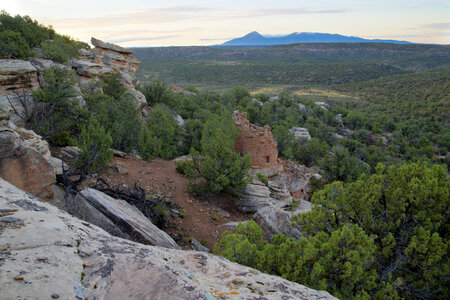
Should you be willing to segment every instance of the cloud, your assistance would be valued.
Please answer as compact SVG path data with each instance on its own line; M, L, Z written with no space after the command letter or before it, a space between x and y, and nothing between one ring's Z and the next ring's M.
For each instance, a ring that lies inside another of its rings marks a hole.
M134 37L126 39L112 40L106 40L107 42L114 43L122 43L138 41L142 41L161 40L174 38L182 36L180 35L166 35L168 36L149 37Z
M450 23L430 23L432 24L427 24L423 25L424 28L434 30L450 30Z

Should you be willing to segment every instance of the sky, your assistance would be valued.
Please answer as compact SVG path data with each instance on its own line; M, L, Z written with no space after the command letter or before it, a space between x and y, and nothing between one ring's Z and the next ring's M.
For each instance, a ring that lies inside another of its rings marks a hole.
M231 39L242 36L252 31L257 31L264 35L281 35L296 32L313 32L334 33L372 39L395 39L421 43L450 44L450 0L316 0L312 1L294 0L231 0L219 1L195 0L189 1L171 0L30 0L0 0L0 7L12 15L28 15L44 25L52 25L58 33L69 35L79 40L88 42L92 36L105 41L115 43L125 47L210 45L219 44Z

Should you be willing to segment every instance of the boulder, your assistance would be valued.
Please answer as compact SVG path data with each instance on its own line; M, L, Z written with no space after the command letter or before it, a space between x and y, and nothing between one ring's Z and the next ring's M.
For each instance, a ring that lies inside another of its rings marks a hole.
M95 189L87 188L76 195L74 203L66 205L68 212L82 219L101 227L112 234L121 237L125 237L131 240L147 244L176 249L180 249L173 239L164 232L158 228L134 206L129 204L123 200L115 199Z
M193 250L203 252L209 253L210 252L208 248L204 246L199 242L195 239L193 238L191 242L191 246Z
M67 299L210 299L228 297L235 299L306 299L319 300L336 299L326 292L314 290L278 277L265 274L207 253L163 248L140 244L112 236L97 226L77 219L51 205L31 196L0 179L0 244L2 248L0 255L1 266L0 281L2 299L48 299L52 298Z
M236 203L239 208L246 213L254 213L259 209L266 206L271 206L280 203L280 201L271 197L271 193L268 187L258 180L254 180L252 183L248 184L246 188L242 192L241 196L236 199Z
M73 59L71 61L71 65L76 71L78 75L87 77L91 78L96 76L100 74L103 67L99 64L83 60Z
M293 127L288 130L295 135L295 139L305 139L310 140L311 138L311 137L307 128L295 127Z
M299 214L305 213L311 210L311 203L307 201L301 200L298 202L298 207L291 205L284 205L282 204L274 206L261 208L257 211L253 217L253 220L260 226L263 231L264 237L269 242L275 234L282 233L287 237L296 240L303 236L300 226L292 226L291 221L292 217Z
M287 188L285 182L268 181L268 186L271 192L271 196L276 199L278 199L284 201L291 201L292 199L290 192Z
M303 103L298 103L299 110L301 111L305 111L306 113L307 110L306 105L302 104Z
M91 39L91 44L95 47L96 47L109 50L116 52L123 53L131 54L134 52L130 50L117 45L105 42L102 41L93 37Z
M28 61L21 60L17 59L0 59L0 93L3 94L7 93L12 94L16 91L19 91L25 88L26 89L34 90L38 88L37 69Z
M17 136L13 133L4 130L0 132L0 144L1 148L0 159L0 176L17 187L41 198L47 200L53 199L54 193L53 186L56 182L56 179L53 167L38 151L17 142Z
M47 142L32 131L17 127L9 121L8 127L0 127L0 176L14 185L46 200L53 200L53 186L56 182L56 175L62 173L62 161L54 157L52 157Z
M283 160L284 172L270 178L270 180L279 184L285 184L292 197L296 199L307 199L311 192L311 179L318 180L322 178L322 176L313 170L303 165L300 165L292 161L288 160Z
M272 96L274 97L270 97L268 100L269 102L278 101L280 99L279 96Z

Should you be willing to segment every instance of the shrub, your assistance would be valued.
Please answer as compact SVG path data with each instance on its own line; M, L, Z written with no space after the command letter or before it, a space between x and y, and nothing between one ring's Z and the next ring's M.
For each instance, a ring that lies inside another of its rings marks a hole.
M33 92L34 110L31 120L27 126L42 136L46 139L57 141L63 136L66 136L73 131L77 130L80 121L85 113L84 109L80 107L79 103L77 98L78 94L74 87L76 79L72 70L57 66L53 66L44 72L45 87L37 90Z
M201 141L203 158L201 162L200 170L200 174L207 182L209 186L209 190L214 193L219 193L224 191L234 195L239 195L242 189L251 181L251 177L248 175L248 171L251 166L251 161L249 153L245 157L241 157L238 153L234 152L234 139L236 136L236 131L232 124L231 116L225 114L221 116L216 115L206 122L203 132Z
M147 100L147 103L151 106L158 103L166 103L169 97L169 92L164 82L163 82L159 80L155 80L149 83L145 83L141 88L140 86L140 91L143 93Z
M258 180L262 182L267 186L268 184L268 180L267 176L264 175L260 173L257 173L256 175Z
M81 133L78 140L78 145L81 150L80 156L77 162L77 166L80 168L84 168L88 171L94 171L107 166L109 162L113 159L113 152L110 148L112 144L112 138L99 123L96 119L90 119L87 127L82 129Z
M174 158L179 152L178 148L179 146L180 131L177 122L164 105L159 104L154 106L152 109L152 113L146 124L147 129L142 131L141 132L139 145L143 152L142 155L150 157Z

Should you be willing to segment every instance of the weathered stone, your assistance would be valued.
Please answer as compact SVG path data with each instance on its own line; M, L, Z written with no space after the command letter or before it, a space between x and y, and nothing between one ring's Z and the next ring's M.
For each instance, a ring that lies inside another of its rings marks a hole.
M203 252L209 253L210 252L208 248L204 246L199 242L195 239L193 238L191 241L191 245L193 250Z
M256 180L255 179L252 183L248 184L246 188L242 192L241 196L236 199L236 203L239 208L244 212L249 213L254 213L259 209L266 206L271 206L280 203L280 201L271 197L270 189L262 183Z
M291 201L292 199L291 195L284 182L268 181L268 186L271 192L271 196L276 199L278 199L284 201Z
M220 225L231 230L236 230L239 224L242 223L244 224L249 221L244 221L240 222L231 222Z
M74 214L81 218L100 226L108 222L102 217L100 222L96 221L99 219L95 216L99 213L108 219L115 227L132 240L147 244L169 248L180 249L180 247L164 232L159 229L135 207L122 200L117 200L95 189L87 188L78 194L75 200L86 203L86 214L82 215L73 210ZM106 231L112 227L108 225Z
M264 238L269 242L275 234L282 233L288 237L297 240L303 236L300 226L292 226L291 221L292 217L299 214L305 213L311 210L311 203L307 201L301 200L298 202L298 207L296 208L291 205L282 205L284 204L269 207L265 207L258 210L253 217L253 219L261 228L264 234Z
M113 155L117 157L125 158L127 155L127 153L114 149L113 150Z
M325 292L311 289L275 276L268 275L210 254L191 251L184 251L143 245L112 236L96 226L79 220L49 204L32 197L0 179L0 209L8 209L15 212L13 216L24 221L24 225L6 228L0 236L0 245L9 244L10 252L0 251L1 262L0 285L2 289L2 299L47 299L56 294L62 299L210 299L228 296L237 299L251 299L257 297L268 299L308 299L317 300L336 299ZM16 281L13 277L18 274L24 277L24 281ZM229 284L233 281L238 285L234 285L231 291ZM200 260L203 268L196 268ZM45 261L37 260L42 257L47 257Z
M15 91L21 90L22 88L33 90L38 88L37 70L30 62L22 60L16 59L0 59L0 93L7 93L11 94Z
M89 77L89 78L94 77L100 74L102 67L100 64L94 63L88 61L75 59L71 59L71 65L76 71L78 75Z
M279 96L272 96L274 97L270 97L268 100L269 102L278 101L279 100Z
M250 123L246 117L246 113L241 113L238 111L233 111L233 118L237 127L240 131L240 137L236 140L235 147L235 151L243 155L250 153L253 167L255 169L273 167L279 165L278 158L277 144L274 139L269 126L260 127Z
M134 53L130 50L119 46L114 44L104 42L93 37L91 38L91 42L93 46L105 49L111 50L116 52L123 53L131 54Z
M291 194L293 198L298 199L304 199L308 198L311 192L311 180L313 179L317 180L321 178L321 175L317 173L313 170L303 165L299 165L292 161L288 160L283 160L284 172L270 178L270 180L279 184L285 184L287 188Z
M182 117L180 115L176 115L175 118L175 119L177 122L178 126L182 126L184 125L184 121Z
M302 104L303 103L298 103L299 110L302 111L307 111L306 105Z
M264 104L256 98L252 98L250 101L250 103L254 103L258 105L259 106L263 106Z
M114 165L114 167L118 173L124 175L128 174L128 170L122 166L118 165Z
M2 157L0 157L0 176L17 187L22 189L32 194L47 200L53 199L53 186L56 182L56 179L53 167L39 152L31 148L20 146L12 148L12 152L5 153L4 148ZM12 137L10 133L4 131L0 133L0 145L7 143L6 147L10 148Z
M295 127L293 127L288 130L295 135L295 139L305 139L310 140L311 138L311 137L307 128Z

